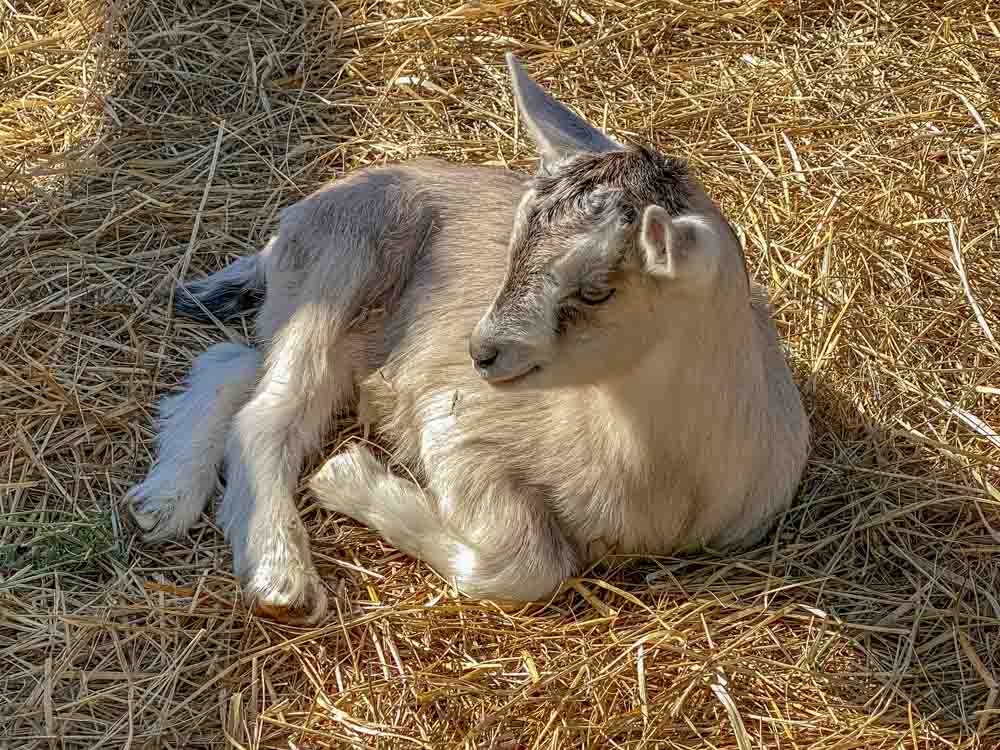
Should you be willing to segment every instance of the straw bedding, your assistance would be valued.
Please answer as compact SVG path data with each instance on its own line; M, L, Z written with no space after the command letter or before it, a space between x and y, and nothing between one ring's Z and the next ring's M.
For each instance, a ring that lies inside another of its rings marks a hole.
M458 1L290 0L29 0L0 3L0 709L0 747L11 748L870 748L1000 747L1000 438L1000 348L1000 235L1000 9L989 3L840 0ZM209 516L184 540L149 548L132 540L119 501L152 460L155 398L176 387L194 355L214 341L248 334L171 319L168 300L176 280L212 271L263 243L281 208L349 169L422 155L530 169L533 153L516 123L501 55L516 51L543 85L612 133L686 158L739 227L753 275L768 285L816 434L799 500L761 547L743 556L611 560L568 586L549 606L516 611L461 598L425 566L398 553L365 528L302 503L320 567L336 596L337 615L308 632L254 617L239 603L225 543Z

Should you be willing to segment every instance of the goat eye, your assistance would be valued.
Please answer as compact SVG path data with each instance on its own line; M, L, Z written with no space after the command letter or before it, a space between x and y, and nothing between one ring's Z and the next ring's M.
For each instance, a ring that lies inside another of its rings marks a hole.
M595 216L601 214L606 210L607 204L607 200L605 196L599 195L589 195L585 202L585 208L588 213Z
M585 287L579 291L578 296L583 302L589 305L599 305L609 300L615 292L615 289L605 289L590 287Z

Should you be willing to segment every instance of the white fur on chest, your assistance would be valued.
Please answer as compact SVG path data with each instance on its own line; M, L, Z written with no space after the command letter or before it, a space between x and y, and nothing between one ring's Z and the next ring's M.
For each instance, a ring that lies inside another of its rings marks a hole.
M433 393L419 409L418 413L421 425L420 438L420 458L429 471L433 472L433 466L449 448L453 440L457 437L458 421L455 411L460 397L458 390L449 389Z
M455 462L455 452L461 436L459 431L458 418L455 412L459 392L453 388L435 392L417 409L420 422L419 441L419 457L430 489L435 496L439 512L444 517L450 517L457 509L450 474Z

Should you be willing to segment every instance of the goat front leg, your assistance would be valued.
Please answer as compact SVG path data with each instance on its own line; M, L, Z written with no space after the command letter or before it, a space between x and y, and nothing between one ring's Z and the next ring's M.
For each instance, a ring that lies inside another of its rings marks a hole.
M274 340L266 368L252 399L236 416L226 451L227 484L219 515L233 551L235 571L242 583L245 594L261 612L279 621L311 624L323 619L327 608L327 594L312 561L307 533L294 502L294 492L307 454L317 446L333 414L354 395L352 354L346 335L338 342L331 332L318 327L304 314L301 321L293 317Z
M537 497L527 496L511 487L492 486L472 511L456 515L457 524L446 521L440 510L442 499L449 505L462 502L461 498L441 498L422 490L417 484L391 474L364 445L357 443L328 460L310 482L310 489L323 507L345 514L379 532L389 542L410 556L424 560L465 594L476 598L533 601L548 598L577 567L575 552Z

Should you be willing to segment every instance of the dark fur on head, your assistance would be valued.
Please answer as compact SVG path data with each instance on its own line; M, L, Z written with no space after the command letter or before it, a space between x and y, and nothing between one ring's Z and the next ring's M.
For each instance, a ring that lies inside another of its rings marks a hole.
M664 155L647 146L631 144L622 149L597 153L584 151L554 164L550 169L541 171L527 183L535 192L533 209L523 236L523 244L516 249L513 264L515 277L523 278L544 271L545 258L532 258L529 251L543 234L563 220L586 215L603 214L607 209L617 210L628 223L636 222L648 205L658 205L674 216L680 216L693 210L692 202L694 190L688 165L685 160ZM749 278L742 243L727 220L720 216L721 222L732 237L739 251L749 286Z
M521 288L533 277L544 275L551 260L551 256L539 252L541 238L565 231L565 227L583 227L607 217L609 211L616 211L623 222L636 226L644 208L651 204L660 205L674 215L681 215L690 209L692 193L686 161L662 155L648 147L631 145L623 149L598 153L584 151L554 164L550 171L541 171L527 185L535 193L529 213L520 231L515 233L508 284L500 291L498 307L506 307L512 288ZM613 268L626 259L622 256L611 263L609 268Z
M621 191L620 202L638 211L651 204L660 205L673 215L680 215L690 207L691 191L687 164L682 160L665 156L646 146L631 145L622 150L599 153L582 153L556 165L551 173L538 174L530 183L537 193L537 207L544 214L551 215L573 206L578 206L599 191L609 189Z

